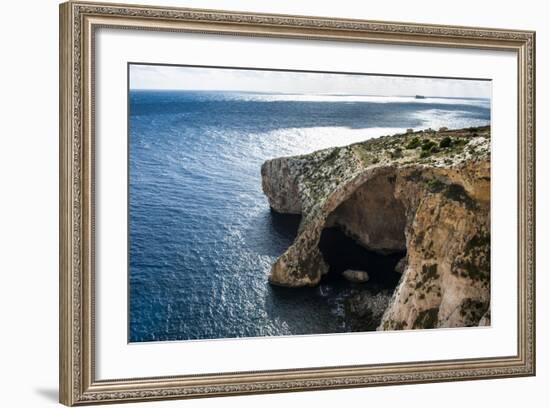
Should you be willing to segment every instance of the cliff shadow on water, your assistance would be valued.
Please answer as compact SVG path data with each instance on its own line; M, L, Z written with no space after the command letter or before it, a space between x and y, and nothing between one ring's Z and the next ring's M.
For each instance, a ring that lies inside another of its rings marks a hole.
M322 333L373 331L377 328L402 275L395 271L396 265L406 255L406 251L396 251L389 253L381 253L367 249L345 233L338 227L333 226L324 228L319 242L319 248L329 269L316 287L289 288L271 285L270 290L276 303L292 305L293 313L280 313L288 308L277 307L278 317L290 324L294 333L301 333L300 323L288 318L292 314L300 313L297 309L304 303L317 305L320 315L327 313L332 316L332 322L328 323L325 328L317 332ZM271 227L289 240L295 239L301 220L301 215L282 214L272 210L270 212ZM369 277L367 282L351 282L342 275L347 270L366 271ZM268 313L275 313L275 311L268 306Z
M323 229L319 243L319 248L325 261L329 265L328 273L321 278L320 286L328 286L332 288L339 288L342 294L343 324L346 332L352 332L375 331L381 322L383 314L389 305L392 296L402 276L401 273L396 272L399 261L406 258L406 251L396 251L389 253L381 253L367 249L345 233L338 227L328 227ZM365 273L368 280L364 282L351 282L345 277L346 271L359 271L360 274Z
M406 251L400 251L384 254L367 249L358 243L352 238L347 235L338 227L330 227L323 230L319 244L319 248L325 261L329 266L329 273L323 277L322 282L331 283L339 280L346 279L343 275L346 270L365 271L368 275L368 281L360 284L373 289L395 289L402 275L396 272L395 268L398 262L406 255Z

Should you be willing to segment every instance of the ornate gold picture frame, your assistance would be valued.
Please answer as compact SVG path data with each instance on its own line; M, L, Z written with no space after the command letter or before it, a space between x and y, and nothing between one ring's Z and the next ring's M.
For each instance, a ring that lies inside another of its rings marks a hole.
M235 12L79 2L68 2L60 5L60 329L60 402L67 405L115 402L123 402L356 387L526 376L535 375L535 32L528 31L415 24L279 15L255 14ZM95 319L95 259L94 244L95 190L94 53L96 29L107 28L211 34L402 45L426 46L465 49L510 51L517 55L517 124L518 252L517 285L517 352L513 355L466 359L243 372L231 372L160 377L147 377L105 380L96 378Z

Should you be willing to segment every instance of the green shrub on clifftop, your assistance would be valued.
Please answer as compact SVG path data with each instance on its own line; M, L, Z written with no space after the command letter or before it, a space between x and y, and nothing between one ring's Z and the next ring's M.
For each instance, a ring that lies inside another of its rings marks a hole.
M432 148L436 146L436 143L429 139L424 139L422 142L422 150L425 151L431 151Z
M451 146L452 142L451 138L447 136L441 140L439 144L439 147L442 148L447 148Z
M414 137L413 139L409 141L407 145L405 146L407 150L408 149L415 149L420 146L420 140L418 137Z

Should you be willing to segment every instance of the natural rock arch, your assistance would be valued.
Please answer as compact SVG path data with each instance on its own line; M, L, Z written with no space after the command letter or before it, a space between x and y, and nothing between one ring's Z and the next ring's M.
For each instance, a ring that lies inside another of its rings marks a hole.
M263 187L272 208L276 211L302 213L302 219L297 238L272 266L269 282L285 286L314 286L329 269L317 247L323 228L332 225L339 225L365 247L378 251L407 250L408 264L380 325L381 329L449 327L489 324L490 282L490 189L489 138L474 137L461 144L464 149L451 157L440 155L435 159L423 160L417 154L407 161L395 153L397 142L407 144L408 135L398 135L388 141L384 138L359 144L317 152L309 155L277 159L266 162L262 168ZM438 137L430 132L430 140Z

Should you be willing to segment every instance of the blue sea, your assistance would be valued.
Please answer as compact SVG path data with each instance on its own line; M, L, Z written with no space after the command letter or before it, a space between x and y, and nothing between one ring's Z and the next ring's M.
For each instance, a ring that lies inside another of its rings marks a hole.
M265 160L281 156L301 154L336 145L345 145L373 137L397 133L409 128L418 129L446 127L453 128L487 125L490 121L490 99L387 97L341 95L303 95L197 91L162 91L130 90L129 95L129 341L133 342L333 333L354 331L353 322L346 314L346 299L358 290L356 284L341 282L324 282L316 288L290 289L273 287L267 283L270 266L294 240L300 216L286 216L271 212L261 188L260 167ZM391 287L370 285L374 301L383 305L391 295Z

